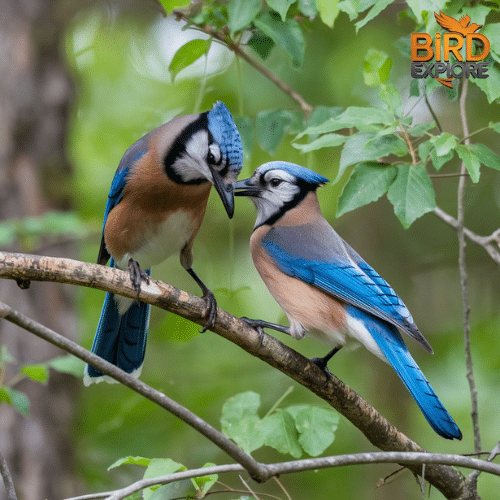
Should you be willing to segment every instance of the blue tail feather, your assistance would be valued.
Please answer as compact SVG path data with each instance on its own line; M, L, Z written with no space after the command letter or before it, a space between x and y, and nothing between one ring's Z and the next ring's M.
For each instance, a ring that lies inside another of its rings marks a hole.
M138 304L134 301L124 314L120 316L114 295L108 292L106 295L101 315L91 351L107 361L117 366L126 372L139 374L144 360L149 321L150 305L142 302ZM86 365L84 380L85 385L103 380L103 373L92 366Z
M349 313L363 322L389 362L401 379L415 400L431 427L441 436L448 439L462 439L462 433L439 399L426 378L410 354L399 331L392 325L387 322L351 306Z

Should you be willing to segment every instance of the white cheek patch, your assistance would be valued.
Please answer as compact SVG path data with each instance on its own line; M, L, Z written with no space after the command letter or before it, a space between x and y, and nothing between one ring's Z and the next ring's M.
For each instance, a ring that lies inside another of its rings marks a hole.
M188 182L195 179L199 179L201 176L213 183L212 175L206 161L208 150L208 133L204 130L200 130L190 137L185 146L185 152L176 161L173 166L174 170L180 175L183 180Z

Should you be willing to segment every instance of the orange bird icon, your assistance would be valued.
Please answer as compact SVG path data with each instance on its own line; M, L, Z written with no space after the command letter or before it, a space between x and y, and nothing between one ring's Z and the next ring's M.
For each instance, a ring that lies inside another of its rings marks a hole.
M471 18L467 15L462 16L459 21L447 15L440 12L440 15L434 13L436 20L440 26L447 30L447 31L459 33L464 37L468 34L474 33L484 25L480 25L473 23L469 25Z

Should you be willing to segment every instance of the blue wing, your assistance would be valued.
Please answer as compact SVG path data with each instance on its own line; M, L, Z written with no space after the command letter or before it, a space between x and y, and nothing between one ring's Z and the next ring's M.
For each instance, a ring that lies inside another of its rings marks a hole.
M413 337L428 351L432 353L432 348L417 328L409 311L400 298L381 276L358 255L331 227L323 218L320 223L297 226L278 226L271 228L262 240L262 245L279 269L286 273L320 289L325 292L391 323Z
M146 135L131 146L124 155L118 167L112 182L105 209L101 241L97 263L102 264L106 264L110 256L105 246L104 237L104 229L109 212L119 203L122 197L123 191L127 181L127 177L134 163L142 157L147 152L146 143Z
M394 326L355 307L347 306L348 314L363 322L389 362L395 370L413 397L432 428L441 436L448 439L462 439L462 433L443 405L409 352L398 330Z

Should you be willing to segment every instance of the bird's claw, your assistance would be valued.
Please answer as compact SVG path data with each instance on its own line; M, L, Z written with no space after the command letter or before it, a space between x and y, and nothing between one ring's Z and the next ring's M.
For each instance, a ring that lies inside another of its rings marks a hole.
M263 346L264 344L264 334L263 325L261 320L257 320L246 317L241 317L240 319L256 330L259 336L259 348Z
M329 361L324 359L326 358L322 358L314 357L309 359L311 360L310 361L320 368L325 374L327 378L327 380L333 377L333 375L329 370L327 367L327 362Z
M139 263L131 258L128 262L128 269L133 288L136 290L137 294L136 300L138 305L140 302L139 297L141 289L141 284L143 279L148 285L150 282L150 278L148 274L140 268Z
M214 294L209 290L207 290L202 297L206 303L206 309L204 315L208 317L207 321L200 331L200 333L204 333L208 329L213 329L217 315L217 310L218 306Z

